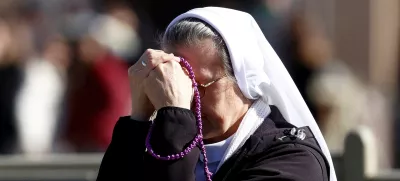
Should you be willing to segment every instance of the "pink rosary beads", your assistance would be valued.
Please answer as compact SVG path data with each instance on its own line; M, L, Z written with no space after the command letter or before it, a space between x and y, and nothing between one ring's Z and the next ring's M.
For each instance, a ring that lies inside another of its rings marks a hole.
M206 156L206 152L203 140L201 110L200 95L198 90L196 81L195 80L195 76L191 66L190 65L185 59L181 58L180 63L182 67L186 68L189 73L189 77L192 81L192 85L194 89L195 112L196 120L198 131L198 133L192 141L191 144L182 151L179 153L170 155L162 156L155 153L150 144L150 140L152 132L154 125L154 121L152 125L151 125L146 138L145 145L148 153L155 158L161 160L175 160L183 158L185 156L190 153L192 149L196 146L200 146L201 152L204 158L204 170L207 181L211 181L211 177L212 173L209 170L208 166L208 161Z

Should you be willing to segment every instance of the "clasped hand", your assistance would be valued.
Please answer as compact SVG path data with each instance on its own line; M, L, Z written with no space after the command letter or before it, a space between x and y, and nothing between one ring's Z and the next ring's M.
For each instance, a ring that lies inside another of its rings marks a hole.
M187 74L179 63L181 59L172 54L168 54L160 50L147 49L136 63L129 68L129 74L132 102L132 110L131 117L136 120L148 120L148 119L154 111L169 106L190 109L193 90L192 87L192 83ZM145 65L142 64L143 61Z

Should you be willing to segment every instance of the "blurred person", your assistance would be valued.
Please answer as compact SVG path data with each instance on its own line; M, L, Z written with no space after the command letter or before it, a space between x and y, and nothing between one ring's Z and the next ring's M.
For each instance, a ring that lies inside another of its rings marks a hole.
M242 9L252 15L260 26L262 31L271 44L274 49L281 58L285 66L292 75L293 64L295 61L295 57L293 56L293 52L295 48L293 44L293 39L295 38L291 32L292 27L291 24L291 20L293 15L296 11L297 5L296 0L251 0L242 2ZM297 84L296 79L295 82Z
M130 96L128 78L126 74L128 67L125 62L118 57L114 55L112 51L88 35L78 42L78 56L70 72L67 102L67 116L64 139L66 140L68 149L75 152L90 152L105 151L105 150L111 139L113 127L119 115L128 113L130 109Z
M339 61L335 60L331 60L331 62L325 64L310 80L308 90L311 100L316 106L316 117L319 121L319 125L330 150L335 153L342 153L344 148L345 140L348 133L357 126L364 124L363 119L365 113L367 109L366 104L367 93L366 88L361 83L345 65Z
M279 56L287 69L313 115L315 116L315 107L310 100L309 96L306 92L308 82L314 71L313 69L308 68L305 64L302 55L298 52L301 52L301 44L305 38L302 38L306 32L304 28L312 29L316 27L309 28L307 24L303 20L303 13L299 8L300 2L296 0L252 0L248 2L243 2L243 9L253 15L259 24L262 31L271 44L271 45Z
M123 21L132 27L134 27L135 32L140 39L135 41L140 42L139 50L135 50L136 53L130 53L135 56L130 56L129 60L127 60L130 65L134 64L138 60L141 55L141 52L145 51L146 48L150 47L155 48L158 46L158 42L154 41L154 37L157 33L158 29L155 28L162 24L154 22L161 19L152 19L151 17L154 12L163 13L167 16L166 14L176 10L176 6L165 13L161 11L157 11L158 6L166 9L166 7L163 7L163 1L157 1L152 4L152 0L147 1L133 0L102 0L96 2L104 2L101 5L100 12L104 12L109 15ZM170 0L167 4L173 3ZM122 16L117 14L126 14ZM181 3L179 7L183 6ZM129 18L123 18L123 16L127 17Z
M290 52L291 61L291 74L298 88L310 110L314 117L316 116L316 107L313 101L311 101L311 95L307 93L310 81L319 68L318 64L321 65L325 62L329 60L332 56L331 47L326 37L322 28L315 19L306 18L302 12L296 11L298 12L294 12L290 18L290 33L292 44L292 48ZM319 123L323 120L315 120Z
M147 50L138 61L129 69L129 73L132 95L132 111L130 116L120 118L114 129L113 138L103 158L97 180L183 180L187 181L198 180L251 180L336 181L335 173L327 146L315 121L296 87L282 63L260 30L252 16L243 12L224 8L208 7L194 9L175 18L166 29L162 41L162 50ZM301 128L295 126L307 126Z
M13 33L13 29L14 30L8 21L0 17L0 81L2 85L0 88L0 154L11 153L15 153L17 149L16 148L17 137L15 107L16 106L15 102L17 93L21 86L23 82L23 74L21 57L18 56L17 46L15 45L17 41L16 37Z
M387 109L387 101L381 93L372 87L360 81L349 67L342 61L334 58L333 51L328 39L320 33L315 32L304 41L302 47L302 53L303 57L308 57L303 60L309 60L304 64L315 72L310 77L306 88L306 92L310 101L315 107L315 117L316 117L327 144L332 153L342 154L344 150L345 139L349 132L360 126L368 126L379 139L377 143L377 147L380 148L378 156L378 163L380 168L388 168L392 162L391 153L392 142L390 140L391 134L388 134L391 125L382 124L382 120L388 120Z
M293 30L297 37L297 52L301 66L304 72L308 72L303 78L304 92L307 96L309 103L314 109L314 115L323 134L329 148L333 152L339 154L343 152L346 135L353 129L360 125L366 125L368 120L373 117L369 110L372 106L377 110L371 112L379 112L379 101L375 97L370 94L370 89L366 86L356 77L348 66L342 61L334 58L334 51L331 44L322 27L316 19L304 18L304 16L296 16L294 20ZM368 102L375 100L374 106Z
M127 61L132 61L132 58L136 57L141 49L141 38L138 33L139 25L139 21L136 13L127 7L119 4L111 4L106 13L100 15L90 24L89 28L89 32L90 36L103 46L110 50L110 53L112 53L116 56L120 57L120 60Z
M70 61L70 50L65 40L61 37L56 37L50 39L39 57L30 59L25 65L25 81L18 94L17 105L18 128L20 143L20 147L22 152L28 155L36 156L39 154L45 154L53 151L57 125L60 121L61 117L62 105L64 98L66 83L66 74Z

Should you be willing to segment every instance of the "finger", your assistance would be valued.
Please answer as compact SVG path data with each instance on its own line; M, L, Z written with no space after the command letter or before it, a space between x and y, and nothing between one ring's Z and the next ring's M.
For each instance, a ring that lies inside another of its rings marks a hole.
M174 61L178 63L181 61L181 58L176 56L175 55L171 53L172 54L167 54L162 57L164 60L165 58L165 62L163 63L170 61Z
M173 56L173 60L179 63L181 61L181 57L176 56L172 53L170 54Z
M147 77L151 70L155 69L157 67L161 64L173 61L175 62L179 62L181 58L177 57L176 57L172 54L167 54L162 51L155 51L151 50L148 52L148 57L145 68L141 69L143 76Z
M147 49L141 56L137 62L128 69L128 72L129 76L133 76L139 72L145 69L145 65L144 67L143 63L147 64L145 60L149 59L148 58L148 54L154 50L151 49ZM145 61L145 62L141 62L144 61Z
M136 73L141 70L139 69L134 65L133 65L129 67L128 71L128 75L130 76L134 76L135 74Z
M178 69L182 69L182 66L176 61L168 61L164 63L159 65L159 67L162 67L164 69L173 69L177 70Z
M147 86L151 86L151 85L154 80L155 79L157 78L160 70L157 68L155 69L150 71L148 75L148 76L143 78L143 85Z
M184 67L181 67L181 68L185 74L185 75L189 76L190 74L188 70Z
M141 84L143 88L144 93L147 94L148 87L150 83L149 84L150 80L147 76L147 78L144 78L141 83Z
M149 72L153 69L161 62L166 61L170 59L172 59L172 57L164 56L168 54L166 54L162 51L161 50L147 49L136 63L130 67L128 71L130 76L134 76L134 75L142 77L147 77ZM164 58L159 58L162 57Z
M147 67L147 64L151 63L153 63L148 60L153 59L157 59L160 55L161 54L164 52L160 50L148 49L142 54L143 55L139 58L139 62L138 60L134 65L134 66L143 67L144 67L142 61L146 64Z
M163 63L166 63L172 61L179 63L180 62L180 58L175 56L172 54L168 54L159 52L159 54L153 58L152 58L149 60L150 64L151 65L147 68L153 69L159 65Z

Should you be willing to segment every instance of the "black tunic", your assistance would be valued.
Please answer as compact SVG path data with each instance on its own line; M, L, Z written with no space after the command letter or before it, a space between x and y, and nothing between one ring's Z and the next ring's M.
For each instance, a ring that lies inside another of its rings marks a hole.
M8 65L0 65L0 80L1 84L0 89L0 154L9 154L13 153L17 150L16 146L17 140L17 119L15 114L16 110L16 101L17 95L23 83L24 73L22 69L16 64L12 64Z
M305 130L306 136L303 140L290 133L291 128L299 129L285 121L277 108L272 106L270 114L252 136L250 136L243 146L236 151L221 167L213 176L213 181L310 181L329 181L329 165L312 133L308 127L300 128ZM122 117L115 126L112 140L103 158L98 175L97 181L127 180L148 181L156 180L169 181L195 181L195 167L199 158L200 150L196 147L192 152L182 159L175 161L160 161L153 158L145 152L145 138L149 128L150 122L143 122L132 120L128 117ZM155 122L155 127L152 136L151 143L155 151L161 155L179 153L196 135L195 117L191 111L184 109L172 107L159 109Z

